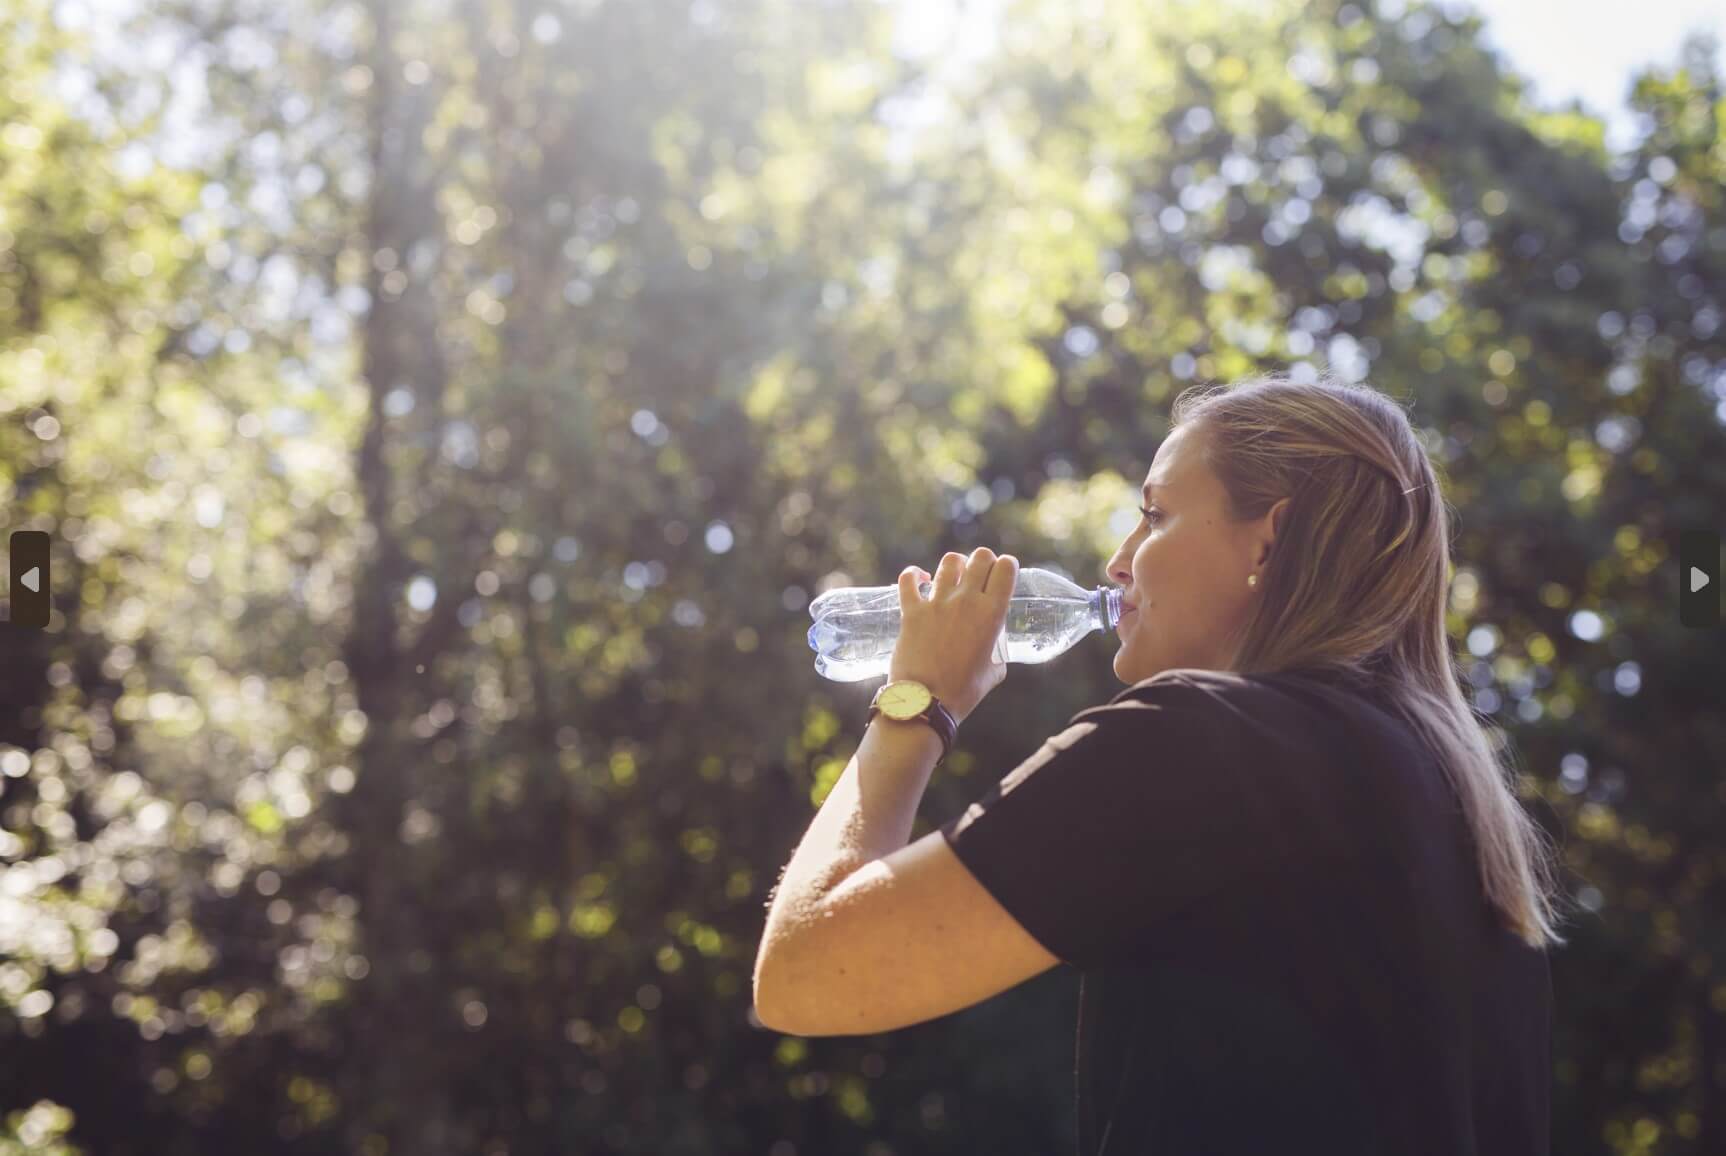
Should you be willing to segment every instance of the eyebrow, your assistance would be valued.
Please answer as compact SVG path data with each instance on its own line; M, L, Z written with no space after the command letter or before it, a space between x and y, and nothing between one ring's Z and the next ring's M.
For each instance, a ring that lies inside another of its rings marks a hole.
M1142 494L1148 501L1151 496L1150 491L1154 488L1165 490L1171 488L1165 483L1161 484L1148 482L1142 486L1141 491Z

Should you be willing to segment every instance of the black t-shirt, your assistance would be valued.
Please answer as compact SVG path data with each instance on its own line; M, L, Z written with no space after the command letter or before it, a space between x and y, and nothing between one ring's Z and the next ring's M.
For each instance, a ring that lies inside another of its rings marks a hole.
M1550 976L1546 955L1501 927L1484 897L1459 802L1431 752L1371 689L1332 672L1304 671L1262 676L1176 669L1132 685L1105 705L1088 709L941 830L960 860L1036 940L1081 971L1077 1072L1078 1156L1259 1156L1321 1151L1331 1156L1546 1156L1549 1150Z

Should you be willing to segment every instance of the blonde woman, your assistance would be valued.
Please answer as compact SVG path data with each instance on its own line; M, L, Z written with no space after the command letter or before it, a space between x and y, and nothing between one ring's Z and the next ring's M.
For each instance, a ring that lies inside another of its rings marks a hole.
M755 973L755 1013L766 1026L804 1036L878 1033L959 1011L1065 962L1081 972L1077 1073L1079 1156L1294 1153L1530 1156L1548 1153L1551 985L1545 948L1560 943L1551 847L1512 791L1515 768L1490 739L1461 690L1445 627L1450 517L1431 464L1401 407L1368 387L1270 377L1185 391L1146 478L1141 520L1105 567L1124 594L1115 672L1128 689L1085 711L958 816L907 846L917 804L955 729L1006 673L991 657L1019 565L986 549L944 556L923 599L915 566L899 576L904 628L857 753L816 816L773 893Z

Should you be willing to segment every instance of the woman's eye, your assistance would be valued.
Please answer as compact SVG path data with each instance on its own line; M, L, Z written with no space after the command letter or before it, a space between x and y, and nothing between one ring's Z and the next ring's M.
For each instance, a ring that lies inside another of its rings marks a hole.
M1156 510L1140 507L1139 509L1148 525L1155 525L1161 520L1161 512Z

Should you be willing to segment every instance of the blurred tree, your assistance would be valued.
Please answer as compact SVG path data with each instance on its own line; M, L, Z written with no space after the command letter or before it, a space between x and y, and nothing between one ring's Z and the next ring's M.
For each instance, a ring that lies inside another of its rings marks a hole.
M0 859L6 863L0 897L0 1071L11 1140L45 1152L75 1119L68 1141L102 1152L192 1151L193 1129L247 1062L224 1063L224 1081L208 1080L219 1055L245 1051L247 1033L301 997L275 970L277 949L307 951L258 898L283 847L284 820L311 814L302 776L312 749L331 747L324 680L308 678L308 648L330 606L329 573L353 531L302 511L335 495L341 438L287 403L294 362L259 345L209 284L259 274L237 263L210 193L193 174L154 163L165 86L112 67L64 10L33 2L8 6L0 23L0 413L0 491L7 529L34 528L55 534L54 612L46 632L10 631L0 674ZM295 836L310 847L330 830L312 822Z

